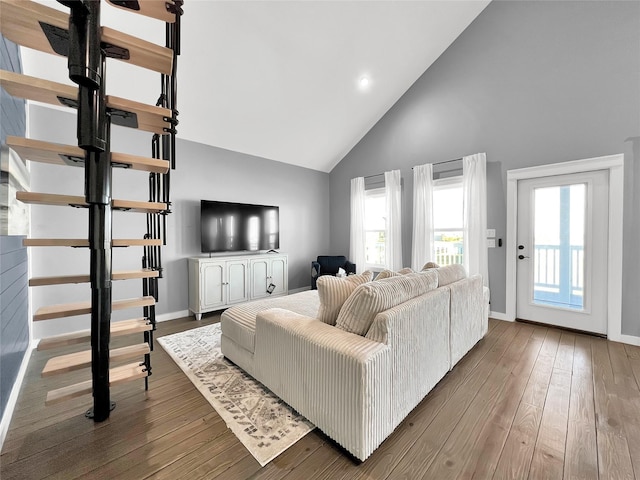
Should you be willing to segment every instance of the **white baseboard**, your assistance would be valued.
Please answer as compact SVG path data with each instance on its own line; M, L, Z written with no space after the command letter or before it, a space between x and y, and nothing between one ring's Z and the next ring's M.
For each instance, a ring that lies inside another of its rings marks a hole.
M513 322L516 320L508 317L505 313L489 311L489 317L497 320Z
M609 340L636 346L640 346L640 337L629 335L622 334L617 337L618 338L613 338L609 337Z
M29 344L25 353L15 382L12 388L4 413L0 422L0 451L2 448L9 429L10 424L17 402L20 391L33 350L36 347L37 343L32 340Z
M187 317L193 314L188 310L181 310L183 311L172 312L156 315L156 322L162 322L182 318Z

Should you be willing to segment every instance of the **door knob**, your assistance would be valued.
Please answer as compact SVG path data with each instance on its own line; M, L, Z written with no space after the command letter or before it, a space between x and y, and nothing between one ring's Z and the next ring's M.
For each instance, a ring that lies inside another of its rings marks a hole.
M518 256L518 259L523 260L521 259L529 258L531 257L526 256L521 254L521 255Z

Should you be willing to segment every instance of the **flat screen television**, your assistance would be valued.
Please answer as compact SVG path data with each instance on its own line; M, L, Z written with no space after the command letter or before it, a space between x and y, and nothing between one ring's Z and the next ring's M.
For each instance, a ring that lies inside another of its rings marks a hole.
M217 201L201 200L201 251L205 253L220 252L272 250L279 248L279 207Z

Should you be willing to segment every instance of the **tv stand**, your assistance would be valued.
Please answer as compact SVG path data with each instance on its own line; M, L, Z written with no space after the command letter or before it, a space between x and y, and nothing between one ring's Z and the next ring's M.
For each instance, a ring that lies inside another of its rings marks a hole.
M193 257L188 259L189 277L189 309L194 315L196 320L200 320L203 313L224 309L231 305L261 298L284 295L288 294L288 259L286 254L273 253L263 254L234 255L206 257Z

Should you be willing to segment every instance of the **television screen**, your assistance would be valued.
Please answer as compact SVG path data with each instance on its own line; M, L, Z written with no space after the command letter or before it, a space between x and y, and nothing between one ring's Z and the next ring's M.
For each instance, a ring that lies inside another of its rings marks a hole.
M279 207L215 201L201 200L201 250L206 253L215 252L244 251L255 251L275 249L279 249Z

